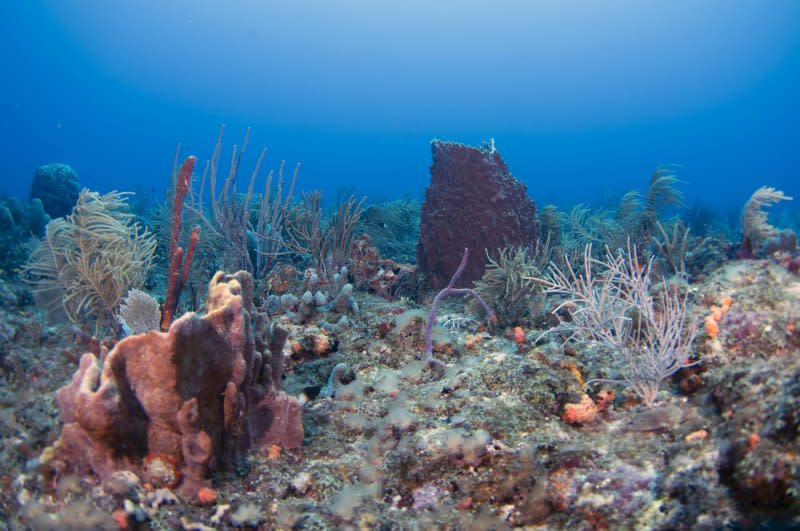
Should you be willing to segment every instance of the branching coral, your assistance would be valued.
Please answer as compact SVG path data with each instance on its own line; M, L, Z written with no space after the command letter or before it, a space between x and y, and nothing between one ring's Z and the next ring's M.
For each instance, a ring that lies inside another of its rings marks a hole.
M436 317L436 311L439 305L444 298L454 295L470 295L478 302L485 311L488 316L488 321L491 322L496 320L494 313L488 305L475 290L467 288L454 288L455 284L463 272L468 260L469 254L469 249L465 248L460 262L458 267L446 287L439 291L432 302L425 326L425 362L432 366L444 366L443 362L437 359L433 355L433 349L432 330Z
M362 215L364 198L357 199L352 195L338 205L337 210L329 216L325 216L322 206L322 197L319 192L303 193L303 204L286 211L286 247L294 252L310 255L313 265L321 276L321 280L325 283L331 281L334 274L346 264L347 254L354 239L354 230Z
M262 149L246 183L246 193L237 193L241 161L248 147L250 128L246 130L241 146L233 145L226 177L220 179L220 161L222 156L224 124L220 129L211 158L206 163L200 179L199 193L188 195L186 204L188 217L204 227L204 236L198 247L198 260L201 266L195 269L204 273L221 268L228 270L241 269L249 271L258 278L268 275L278 258L288 253L284 240L286 223L284 216L289 208L299 171L300 163L295 166L287 190L284 181L285 160L281 162L277 173L271 169L266 178L263 194L255 193L256 182L266 155L266 148ZM162 225L167 226L168 212L161 215ZM204 208L203 201L207 196L210 200L209 209ZM173 172L173 181L176 174L178 154ZM221 180L221 189L216 185Z
M540 226L540 232L543 237L550 238L552 245L557 247L562 243L562 237L563 227L566 217L555 205L548 204L541 209L538 215Z
M677 274L685 274L686 270L685 263L690 228L686 227L682 220L676 220L672 225L671 237L660 222L656 221L656 226L661 236L661 240L653 236L653 242L656 249L661 255L670 267L672 273Z
M96 333L113 322L118 308L128 290L141 287L153 258L156 242L149 232L133 221L133 216L126 211L125 193L113 192L104 195L84 189L70 215L47 224L45 237L34 251L24 269L25 278L32 283L37 294L50 295L50 300L60 302L68 318L76 324L85 323L87 318L94 323Z
M661 166L656 169L651 176L647 192L643 210L640 217L639 228L642 234L653 234L660 213L666 208L673 206L678 207L683 206L682 200L683 195L675 186L679 181L673 170L668 166Z
M777 229L768 223L767 213L763 209L784 200L791 200L792 197L787 196L781 191L771 187L763 186L754 192L743 208L741 216L742 234L743 232L742 251L743 256L752 256L759 251L764 241L777 233Z
M569 230L564 243L568 249L579 249L590 243L603 243L611 248L624 248L628 240L635 241L639 246L641 242L649 241L658 229L659 218L668 207L682 207L683 194L675 187L680 182L670 166L660 166L651 175L646 193L642 194L637 190L630 191L623 195L616 210L592 210L585 204L576 205L568 215L566 224Z
M201 183L200 201L203 197L203 190L208 179L211 204L212 222L204 218L211 229L216 231L223 248L222 259L224 269L239 269L254 271L254 267L248 248L248 230L250 226L250 206L253 195L254 183L266 153L266 148L262 149L251 175L246 196L241 196L236 193L237 176L242 158L247 149L250 129L246 130L241 147L234 145L231 156L228 175L223 182L222 189L219 193L216 186L224 126L220 130L213 154L204 171Z
M661 383L679 370L692 364L690 357L697 327L689 312L688 296L662 283L659 290L652 288L651 274L653 261L640 262L636 248L629 243L626 252L614 253L607 246L604 259L593 259L591 245L586 245L578 273L569 262L564 270L552 265L545 277L531 279L542 284L546 293L567 297L552 313L570 310L570 319L563 320L558 328L569 333L571 338L580 343L596 343L610 354L612 368L620 373L620 380L597 379L593 382L612 381L624 383L640 397L647 407L654 405Z
M536 318L541 313L543 300L543 291L540 285L530 278L540 276L539 271L526 249L522 247L506 248L500 250L496 261L489 256L486 270L481 279L475 283L475 289L495 311L500 326L510 326L520 324L532 318Z

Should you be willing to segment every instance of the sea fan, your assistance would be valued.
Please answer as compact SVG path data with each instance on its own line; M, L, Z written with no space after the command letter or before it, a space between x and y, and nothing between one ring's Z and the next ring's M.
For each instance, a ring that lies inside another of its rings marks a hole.
M159 330L160 324L161 314L158 302L151 296L145 292L137 289L131 289L121 305L119 309L118 319L126 335L136 335L145 333L154 330Z

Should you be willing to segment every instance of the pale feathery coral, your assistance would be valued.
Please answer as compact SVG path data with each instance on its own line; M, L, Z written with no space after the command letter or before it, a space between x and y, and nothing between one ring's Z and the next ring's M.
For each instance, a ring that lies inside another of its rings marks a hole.
M34 249L22 270L23 278L34 287L34 294L45 297L51 307L60 305L71 322L83 326L93 322L97 334L105 332L104 327L115 319L118 309L128 290L142 288L152 263L156 248L156 240L148 230L140 225L128 210L126 197L128 193L112 192L103 195L83 189L70 215L52 220L47 224L45 237Z
M776 228L768 223L768 215L765 209L781 201L792 200L793 198L774 188L763 186L754 192L743 208L741 216L741 224L743 236L743 245L748 245L751 253L757 253L765 239L773 236L778 232Z

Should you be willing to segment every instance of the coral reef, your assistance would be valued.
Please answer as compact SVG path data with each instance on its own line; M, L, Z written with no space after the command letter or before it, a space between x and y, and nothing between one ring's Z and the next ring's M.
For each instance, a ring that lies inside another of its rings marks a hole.
M320 194L306 194L301 205L281 189L283 163L274 188L271 173L260 198L253 192L263 151L242 195L236 192L236 175L244 145L234 148L222 192L215 186L221 135L196 194L191 187L193 160L176 156L168 204L157 214L159 269L102 319L121 324L128 337L103 326L96 337L64 321L48 323L33 303L32 285L0 275L0 529L132 529L649 529L798 528L800 510L800 281L796 234L770 227L760 233L756 259L736 260L735 220L725 234L700 211L694 224L667 214L682 202L674 172L662 166L652 174L647 193L629 192L610 210L576 206L567 217L551 205L537 212L489 142L479 149L437 142L419 244L429 282L445 289L421 292L422 272L392 259L407 252L415 208L412 202L385 203L365 209L351 194L334 212L322 207ZM0 204L0 221L23 240L46 216L38 198L26 206L12 198ZM89 224L92 230L130 235L135 222L150 226L153 214L117 225L109 213ZM455 294L484 295L489 327ZM204 302L199 296L214 268L227 262L250 270L213 276ZM162 332L160 307L152 295L167 289L169 314ZM196 267L182 261L179 241L195 248ZM472 291L464 277L472 264L480 277ZM199 311L178 316L180 288L186 286L183 305ZM462 255L461 239L485 245ZM750 206L750 217L766 224L765 211ZM519 241L509 246L501 227L507 225ZM190 237L195 223L203 226L203 240Z
M91 524L158 528L223 528L249 524L268 528L498 528L518 527L656 529L745 527L763 521L775 528L797 527L797 384L800 311L798 277L777 262L748 260L727 263L691 286L692 318L719 315L717 336L699 335L693 346L704 362L663 381L657 407L645 408L630 389L615 395L606 388L587 390L582 376L608 372L608 351L553 339L534 341L453 324L468 322L461 299L447 298L440 303L440 325L432 328L434 353L447 364L439 377L417 358L424 347L425 314L407 301L391 302L363 292L354 292L364 310L352 317L352 326L338 335L338 348L294 360L288 365L283 387L289 395L304 395L302 449L268 444L233 468L211 472L212 486L204 476L195 497L183 497L184 486L172 487L179 473L187 481L180 459L149 450L129 471L112 472L99 481L94 474L73 474L50 449L39 455L58 428L51 408L53 384L68 380L74 349L64 329L45 329L25 311L22 293L0 296L8 311L0 313L14 334L0 346L4 362L0 378L12 378L13 385L0 386L1 481L0 517L19 528L46 524L66 529L77 520ZM318 312L305 323L293 323L289 315L277 315L272 320L291 333L284 354L297 342L317 351L325 342ZM257 351L267 352L264 318L254 310L249 319ZM220 391L208 403L225 418L225 400ZM201 326L200 318L185 316L172 326ZM186 356L183 375L203 358ZM111 372L109 353L101 371ZM235 290L235 282L228 280L223 291ZM219 327L225 335L239 327Z
M366 289L387 300L393 300L403 296L414 298L419 294L420 280L416 266L408 263L399 263L390 258L381 258L378 249L373 246L370 236L364 234L352 242L348 258L348 268L356 289Z
M482 276L487 261L486 252L492 255L502 248L513 246L533 246L539 237L539 224L536 217L536 205L527 195L527 187L512 176L498 152L487 148L475 148L456 143L434 140L431 145L433 162L430 168L431 178L421 210L420 237L417 249L417 264L432 288L440 288L445 286L458 265L461 251L465 248L473 249L473 253L464 270L463 281L470 282L477 280Z
M90 353L85 354L71 383L58 392L58 402L64 418L63 432L54 449L54 460L62 460L78 470L91 470L105 479L118 470L132 470L143 475L153 458L172 464L182 478L181 491L194 495L202 487L210 485L207 473L211 470L233 466L243 458L246 449L275 443L288 448L300 446L303 438L299 403L281 391L282 348L287 336L279 327L269 331L252 306L253 279L246 271L230 276L218 273L209 284L206 316L187 314L173 322L167 333L155 331L125 338L101 359Z
M57 163L43 165L37 168L34 173L29 196L30 199L40 199L47 214L53 218L63 217L69 214L78 199L80 189L76 173L69 165Z
M15 276L19 268L26 260L30 251L28 243L43 236L45 228L50 219L46 212L40 199L34 198L26 204L14 196L0 200L0 275L9 277Z

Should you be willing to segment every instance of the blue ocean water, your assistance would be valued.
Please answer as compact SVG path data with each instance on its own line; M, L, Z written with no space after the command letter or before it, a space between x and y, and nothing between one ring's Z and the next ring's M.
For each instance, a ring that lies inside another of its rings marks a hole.
M34 168L48 162L65 162L76 168L81 184L97 191L142 189L161 197L170 171L176 143L202 160L209 158L220 123L227 123L226 144L240 143L245 127L252 126L251 146L242 167L249 171L261 146L268 146L268 167L301 161L300 188L323 190L329 197L340 188L351 188L375 201L405 195L421 197L429 178L430 139L439 138L477 145L492 137L514 175L528 184L530 196L540 204L555 202L564 206L645 187L652 169L664 163L678 164L688 204L699 199L723 209L738 209L757 186L770 185L800 197L800 3L793 0L749 1L704 0L695 2L466 0L378 2L364 0L283 2L244 0L233 2L192 1L8 0L0 8L0 47L3 156L0 160L0 192L27 196Z

